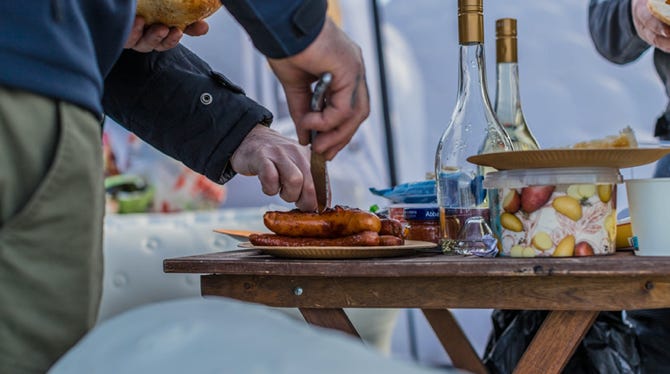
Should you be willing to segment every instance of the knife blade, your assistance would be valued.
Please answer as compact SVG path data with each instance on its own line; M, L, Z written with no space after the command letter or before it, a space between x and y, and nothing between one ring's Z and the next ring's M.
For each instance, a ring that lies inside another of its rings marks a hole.
M321 214L330 204L330 193L328 176L325 157L321 154L316 152L312 149L310 159L310 169L315 187L317 200L317 211ZM325 93L332 79L332 75L327 72L321 76L315 87L310 104L311 111L322 111L325 104ZM310 144L312 144L318 133L315 129L310 132Z

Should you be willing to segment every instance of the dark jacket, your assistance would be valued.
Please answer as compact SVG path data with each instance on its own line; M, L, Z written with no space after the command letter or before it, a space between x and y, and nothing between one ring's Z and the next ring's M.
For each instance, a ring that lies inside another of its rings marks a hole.
M631 5L631 0L590 0L588 18L591 37L597 50L603 57L616 64L624 64L634 61L647 51L651 46L638 36L633 23ZM655 48L653 59L656 70L665 88L666 93L670 98L670 54ZM656 124L655 135L663 139L670 139L670 101Z
M167 52L142 54L123 49L134 15L135 2L131 0L44 0L14 1L0 1L0 85L21 89L76 104L98 115L104 112L157 148L217 182L223 183L233 175L232 170L225 168L232 153L244 137L256 123L270 124L271 113L245 96L243 92L182 46ZM257 48L267 56L277 58L289 56L300 52L316 38L325 20L326 0L221 0L248 32Z

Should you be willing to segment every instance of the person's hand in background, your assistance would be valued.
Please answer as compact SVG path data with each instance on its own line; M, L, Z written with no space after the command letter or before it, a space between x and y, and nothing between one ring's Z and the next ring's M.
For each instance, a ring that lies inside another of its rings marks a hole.
M652 15L647 5L648 0L632 0L631 2L633 23L639 37L649 44L665 52L670 53L670 27Z
M301 211L314 211L317 207L315 190L310 171L310 152L309 148L281 135L275 131L262 125L257 125L245 138L233 154L230 160L233 170L242 175L251 176L258 176L264 193L271 196L279 194L282 199L288 202L294 202Z
M124 48L128 49L132 49L139 52L164 51L175 47L179 42L184 34L192 36L200 36L206 34L209 29L209 25L204 21L198 21L186 27L183 31L175 27L170 27L160 24L147 25L143 17L136 15L131 31Z
M349 142L360 125L367 117L370 111L369 96L365 75L365 68L360 47L329 19L327 19L319 35L310 46L296 55L280 59L268 59L270 65L284 88L290 113L295 124L300 144L308 144L310 130L318 130L319 133L312 148L330 160ZM326 95L327 104L322 112L310 112L310 102L312 94L311 86L324 72L330 72L333 78Z

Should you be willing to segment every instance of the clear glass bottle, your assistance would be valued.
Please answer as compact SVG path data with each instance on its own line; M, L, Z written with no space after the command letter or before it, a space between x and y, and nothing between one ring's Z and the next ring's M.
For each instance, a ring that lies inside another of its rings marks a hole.
M450 121L438 144L435 159L435 170L442 240L441 245L445 253L453 251L460 228L467 218L478 216L488 218L488 210L485 190L482 185L484 174L489 170L466 161L468 157L478 154L513 150L510 139L494 115L489 98L486 83L484 56L483 0L458 0L459 47L459 70L457 102Z
M536 150L540 148L536 139L527 125L522 110L519 89L518 54L517 41L517 20L512 18L505 18L496 20L496 71L497 75L496 94L494 109L497 118L511 139L515 150Z

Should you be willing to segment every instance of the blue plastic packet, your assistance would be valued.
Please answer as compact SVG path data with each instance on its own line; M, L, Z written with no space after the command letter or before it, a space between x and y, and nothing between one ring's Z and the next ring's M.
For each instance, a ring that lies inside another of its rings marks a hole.
M437 201L435 184L435 180L425 180L425 181L405 183L397 185L391 188L382 189L370 188L368 189L375 195L380 196L388 199L395 203L405 203L409 204L422 203L434 203Z

